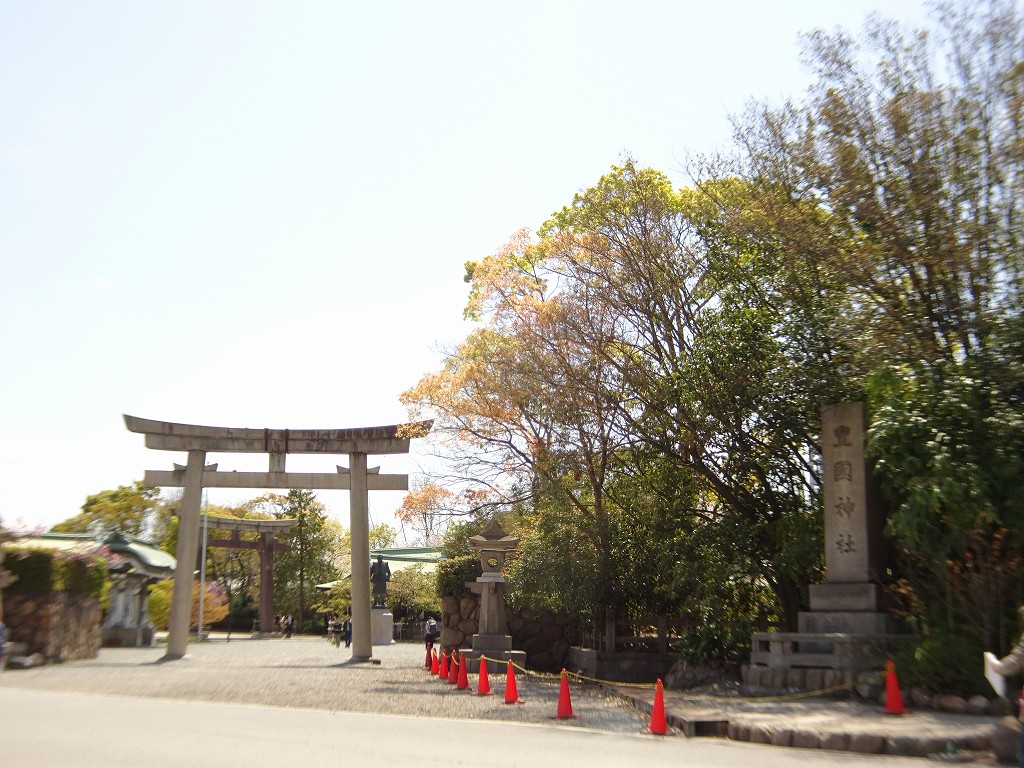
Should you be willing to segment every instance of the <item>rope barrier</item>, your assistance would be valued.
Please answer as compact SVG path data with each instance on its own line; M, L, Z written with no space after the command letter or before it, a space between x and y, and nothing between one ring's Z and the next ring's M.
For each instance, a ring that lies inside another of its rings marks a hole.
M711 694L701 694L693 697L703 700L719 701L768 702L791 701L829 695L853 689L853 682L848 682L833 686L810 691L768 696L723 696ZM567 670L567 676L578 682L588 682L597 685L624 688L655 689L658 683L643 683L621 682L591 677ZM480 660L504 664L510 663L517 670L543 683L559 683L561 678L560 674L545 673L529 670L509 660L489 657L481 654Z

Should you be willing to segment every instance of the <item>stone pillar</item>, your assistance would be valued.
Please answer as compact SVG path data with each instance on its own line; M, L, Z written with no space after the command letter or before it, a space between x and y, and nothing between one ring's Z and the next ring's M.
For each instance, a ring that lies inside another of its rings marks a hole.
M274 537L272 531L264 531L259 534L260 542L259 554L260 558L260 577L259 628L261 633L268 635L274 631L273 620L274 609L273 604L273 563Z
M824 517L826 584L810 586L810 612L799 615L800 632L883 635L892 632L888 618L881 610L880 586L883 572L882 531L884 516L881 500L864 455L865 437L863 403L855 402L822 407L822 489Z
M367 454L352 452L349 456L350 486L350 519L352 594L352 647L351 658L356 661L368 661L372 655L370 571L367 475Z
M179 527L177 547L177 556L171 607L170 611L167 649L164 658L170 660L182 658L186 653L192 603L193 573L198 550L202 487L202 476L205 460L205 450L188 450L188 458L184 480L184 490L179 513Z

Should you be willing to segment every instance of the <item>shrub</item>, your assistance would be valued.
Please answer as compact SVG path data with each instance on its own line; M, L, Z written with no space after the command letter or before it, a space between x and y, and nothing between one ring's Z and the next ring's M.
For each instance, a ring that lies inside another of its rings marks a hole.
M7 549L4 566L19 578L9 588L9 590L26 594L43 594L56 591L62 591L91 596L102 600L107 576L107 559L103 556L101 547L85 550L57 551L32 547L16 547Z

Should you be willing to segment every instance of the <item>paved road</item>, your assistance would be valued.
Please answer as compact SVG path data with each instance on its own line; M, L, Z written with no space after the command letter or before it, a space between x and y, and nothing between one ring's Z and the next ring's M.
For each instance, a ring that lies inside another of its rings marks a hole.
M811 768L828 764L848 768L911 768L922 765L920 759L855 755L848 753L785 749L726 741L645 736L558 725L449 720L163 699L151 699L23 689L0 685L0 747L5 765L45 768L215 768L270 765L309 766L486 766L490 768L621 768L634 765L643 768L732 768L757 764L758 768Z
M189 646L187 658L163 663L163 649L103 649L96 659L0 673L0 754L20 753L34 766L58 765L31 755L74 754L73 766L112 765L109 745L116 744L138 765L138 753L129 747L137 740L148 760L155 745L178 757L166 765L237 765L242 755L284 754L293 749L310 758L336 756L345 764L352 744L403 759L423 749L454 764L537 765L547 749L559 756L556 765L632 764L801 766L808 765L921 765L920 759L772 747L717 739L686 739L680 736L655 737L645 733L649 720L650 691L627 688L615 693L590 685L571 683L573 720L557 720L559 678L516 675L522 704L503 704L504 675L490 677L496 695L482 697L463 691L430 676L423 668L423 648L415 643L373 649L381 664L351 664L348 651L313 637L226 640L222 637ZM691 702L678 692L666 692L667 709L685 714L691 706L724 708L732 717L773 727L878 731L887 735L914 734L927 739L968 735L992 721L921 713L903 719L881 716L875 708L848 702ZM469 753L490 740L495 752L483 763ZM231 759L204 762L207 752Z
M475 697L475 675L469 692L440 681L423 670L424 649L416 643L373 648L380 665L349 663L349 650L335 647L322 638L295 636L291 638L215 640L189 646L187 658L162 663L163 649L102 649L98 658L22 670L9 670L0 675L0 690L8 687L229 703L237 703L365 713L395 714L463 720L480 719L553 725L558 706L558 678L541 680L518 674L517 687L523 704L504 705L504 675L491 683L499 695ZM580 719L566 721L570 726L623 733L640 733L646 729L650 718L617 696L594 687L576 686L571 689L573 711Z

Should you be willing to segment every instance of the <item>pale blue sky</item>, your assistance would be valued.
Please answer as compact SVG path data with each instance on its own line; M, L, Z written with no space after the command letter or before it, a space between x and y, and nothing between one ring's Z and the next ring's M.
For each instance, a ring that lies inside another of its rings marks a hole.
M810 77L799 60L798 33L820 26L859 29L871 9L920 24L927 18L923 2L871 0L748 2L384 2L61 2L0 0L0 342L2 349L0 461L4 524L48 525L76 514L87 494L140 480L145 469L167 469L183 455L147 450L122 424L121 413L163 420L240 427L351 427L400 422L406 417L397 395L440 364L440 350L465 336L463 263L494 251L519 227L535 227L627 154L683 183L686 157L729 145L729 117L750 100L800 96ZM402 494L370 494L371 516L389 522ZM262 469L266 459L212 457L224 469ZM321 493L332 513L347 524L346 494ZM235 503L260 492L210 491L210 502ZM412 458L383 458L384 471L416 471ZM332 468L333 463L292 460L288 469Z

